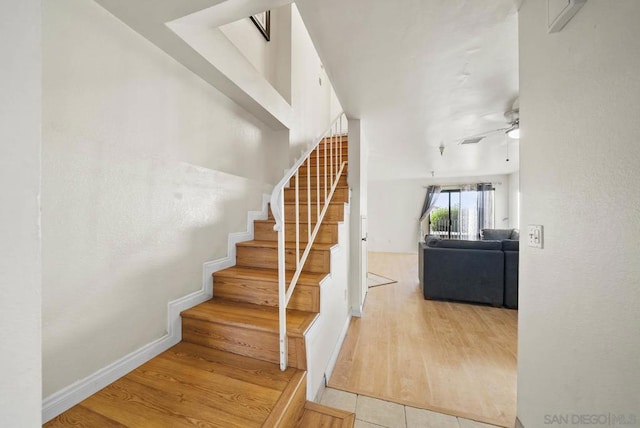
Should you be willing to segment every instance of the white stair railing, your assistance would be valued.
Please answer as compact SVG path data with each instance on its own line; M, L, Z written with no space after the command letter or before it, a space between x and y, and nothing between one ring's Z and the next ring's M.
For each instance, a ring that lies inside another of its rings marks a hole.
M278 231L278 276L279 308L279 335L280 369L284 371L287 367L288 350L286 320L286 310L296 285L327 210L332 197L346 166L347 160L342 154L342 150L346 145L345 131L347 123L345 115L341 112L332 123L328 130L315 141L312 145L285 175L272 192L270 204L275 223L274 230ZM295 268L292 276L287 280L285 224L294 224L295 244ZM304 221L307 227L307 242L301 254L300 213L300 199L301 191L306 192L306 215ZM292 218L285 218L285 189L294 178L294 213ZM306 186L300 186L300 168L306 165ZM312 157L315 157L315 186L311 184L312 173L311 169ZM312 201L312 187L314 187L316 200ZM315 224L312 220L312 209L315 210ZM321 147L323 151L323 157L319 152Z

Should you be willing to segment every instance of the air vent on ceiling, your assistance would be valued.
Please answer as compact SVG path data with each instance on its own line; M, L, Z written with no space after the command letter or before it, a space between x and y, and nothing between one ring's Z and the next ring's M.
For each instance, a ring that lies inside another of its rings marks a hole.
M469 138L465 139L460 142L461 145L474 144L476 144L480 142L480 141L486 137L482 136L481 137L477 137Z

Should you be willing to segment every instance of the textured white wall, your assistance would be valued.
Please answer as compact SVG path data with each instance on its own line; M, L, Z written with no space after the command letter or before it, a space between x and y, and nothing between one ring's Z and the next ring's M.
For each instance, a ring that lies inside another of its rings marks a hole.
M416 253L420 234L419 217L426 191L426 186L432 184L445 185L491 182L495 184L495 228L507 228L509 224L509 176L505 175L493 176L448 178L437 178L406 180L378 181L368 181L368 208L369 230L369 251L382 252Z
M250 18L245 18L223 26L220 29L266 80L290 103L291 84L290 61L282 61L282 59L291 56L291 5L282 7L271 10L270 16L271 24L271 34L270 41L267 41L257 28Z
M363 278L363 271L366 272L367 255L366 242L363 246L361 239L366 232L362 230L362 218L367 216L367 148L360 120L349 120L349 171L348 182L351 194L350 209L351 213L350 222L349 276L350 304L352 314L361 315L362 308L367 290L366 285L366 278Z
M509 175L509 193L508 200L509 206L508 210L509 220L509 228L520 228L520 224L519 220L520 216L520 202L519 204L520 193L519 172L516 172Z
M295 4L292 7L292 53L291 68L293 121L290 136L290 156L291 160L298 158L311 142L327 129L334 118L330 117L331 109L331 85L327 76L321 66L321 62ZM322 85L318 82L322 79Z
M560 33L548 34L546 30L546 1L525 1L520 11L520 103L522 135L520 180L521 194L521 227L531 224L544 224L544 250L521 246L519 307L518 416L526 428L545 427L545 415L570 415L570 426L576 426L574 415L635 414L635 427L640 423L640 244L640 192L639 95L640 45L640 2L633 0L605 1L588 1ZM601 422L589 426L614 426Z
M43 17L43 177L42 216L43 238L43 322L44 390L45 396L89 375L166 333L167 302L199 289L202 283L202 263L226 255L228 233L245 230L247 210L260 209L261 197L281 175L287 159L287 139L270 129L94 3L74 0L45 0Z
M6 1L0 2L0 55L3 59L0 68L0 195L2 202L0 209L0 340L2 347L0 358L0 425L8 427L35 427L41 425L41 267L40 213L41 145L41 0L24 0L18 2Z

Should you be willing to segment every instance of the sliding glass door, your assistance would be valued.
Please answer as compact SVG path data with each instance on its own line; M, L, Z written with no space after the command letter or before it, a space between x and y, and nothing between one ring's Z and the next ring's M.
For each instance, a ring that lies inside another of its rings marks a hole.
M456 189L442 190L429 217L429 233L445 239L454 239L475 240L479 239L481 228L492 228L494 223L493 216L493 187L485 185L466 186Z
M459 234L459 219L460 197L460 192L451 190L443 190L439 195L434 207L430 214L430 234L449 239L456 239L456 234Z

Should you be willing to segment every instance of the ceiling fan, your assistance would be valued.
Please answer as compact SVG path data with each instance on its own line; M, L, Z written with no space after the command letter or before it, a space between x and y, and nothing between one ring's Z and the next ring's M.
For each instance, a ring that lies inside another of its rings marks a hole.
M517 139L520 137L519 126L519 110L517 106L517 100L514 104L514 108L504 113L504 115L508 125L505 127L495 129L464 138L458 143L461 145L477 144L482 140L492 134L502 132L506 134L509 138Z

